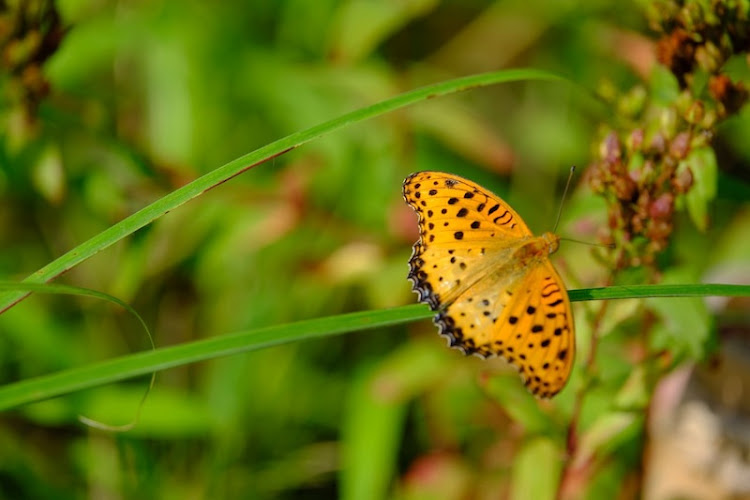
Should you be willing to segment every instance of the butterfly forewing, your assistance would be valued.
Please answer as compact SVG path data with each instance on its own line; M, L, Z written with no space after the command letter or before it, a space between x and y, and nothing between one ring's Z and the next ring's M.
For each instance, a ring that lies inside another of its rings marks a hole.
M406 178L403 188L404 199L419 215L420 240L414 245L409 276L420 299L438 312L435 318L441 333L449 337L451 345L459 347L466 353L475 353L483 356L500 355L518 368L531 392L541 397L548 397L558 393L568 379L574 353L573 322L569 300L563 283L547 257L548 251L557 249L557 237L548 235L552 240L534 237L518 214L501 199L472 182L453 175L436 172L419 172ZM533 252L518 252L523 245L532 245Z
M515 211L503 201L474 183L453 175L436 172L418 172L406 178L403 187L404 198L419 216L420 239L415 245L410 264L411 269L409 277L414 283L421 300L428 303L433 309L437 309L439 304L451 302L463 291L470 287L490 263L484 256L491 252L496 260L502 257L503 245L509 247L518 239L533 235Z
M423 243L468 243L474 241L494 238L499 235L509 238L518 238L532 235L527 226L516 212L502 200L475 183L454 175L437 172L418 172L406 178L403 185L404 198L420 217L420 232L427 237Z

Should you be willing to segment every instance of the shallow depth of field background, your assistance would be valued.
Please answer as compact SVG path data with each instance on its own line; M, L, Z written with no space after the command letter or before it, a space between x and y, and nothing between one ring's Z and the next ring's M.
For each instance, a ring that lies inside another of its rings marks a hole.
M140 208L226 162L288 134L413 88L458 76L513 67L536 67L559 73L581 84L526 82L499 85L432 100L343 130L258 166L208 192L67 273L59 282L105 291L131 304L151 325L158 347L239 331L347 312L400 306L416 301L406 277L411 246L417 237L416 218L400 198L402 178L416 170L443 170L469 177L507 199L536 233L552 229L569 166L579 165L558 234L595 243L607 225L604 201L585 188L585 168L597 151L599 127L617 115L583 89L622 92L650 74L652 35L638 2L407 0L402 1L258 0L251 2L64 0L55 3L66 31L61 43L39 67L50 87L38 103L26 101L18 79L0 78L3 104L0 152L0 276L18 280ZM512 370L497 360L485 361L449 350L428 321L403 326L292 344L161 372L135 430L117 435L86 428L76 420L78 414L117 426L132 420L148 381L144 378L78 393L0 414L0 495L9 498L467 498L522 498L530 493L513 490L524 470L536 471L540 481L554 483L565 421L576 396L570 387L545 408L554 407L561 428L541 431L519 409L534 403ZM34 295L0 317L0 384L149 348L146 336L132 317L113 305L77 297ZM673 282L727 281L750 271L747 199L723 199L719 193L709 233L700 233L686 217L679 218L669 251ZM611 403L609 387L621 387L633 368L626 355L640 303L625 301L608 310L612 333L601 341L599 361L606 381L584 409L582 425L590 425ZM644 412L604 451L614 457L588 481L591 496L616 494L643 479ZM586 245L564 242L557 262L569 288L601 286L607 274ZM720 130L719 144L746 165L735 170L738 182L748 181L748 112ZM590 332L591 304L575 305L579 338ZM511 411L493 398L495 383L512 392ZM551 440L528 443L529 428ZM522 463L540 455L549 462ZM50 4L32 0L30 10Z

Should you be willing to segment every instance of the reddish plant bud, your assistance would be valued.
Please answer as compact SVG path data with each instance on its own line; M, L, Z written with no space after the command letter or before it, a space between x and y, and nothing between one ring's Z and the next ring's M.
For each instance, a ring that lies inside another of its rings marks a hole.
M649 147L653 152L661 154L666 151L666 140L664 136L661 132L657 132L652 139Z
M640 186L644 186L652 181L655 174L654 166L653 161L649 160L644 163L644 164L641 170L640 181Z
M613 185L615 195L619 200L628 201L632 200L636 192L637 187L635 182L628 176L620 176L615 179Z
M666 219L670 217L673 211L674 203L674 196L670 193L664 193L649 205L649 216L654 219Z
M602 159L606 162L611 164L619 161L622 155L622 150L621 145L616 133L612 132L603 140L600 149L600 154Z
M695 43L688 32L678 27L665 37L658 41L656 49L656 55L658 60L672 71L678 79L683 87L685 83L685 74L691 71L694 63L695 47Z
M637 128L632 131L629 137L628 142L628 146L631 151L636 151L641 149L644 139L644 132L642 128Z
M676 193L680 194L684 194L689 190L693 183L693 175L691 170L689 167L679 168L677 173L671 180L672 186Z
M695 124L700 123L703 118L705 113L705 109L704 105L702 101L694 101L687 111L685 118L688 123Z
M651 196L649 191L643 190L639 194L638 199L636 204L637 210L643 217L648 217L648 208L651 202Z
M725 105L727 113L733 113L740 109L748 99L748 93L741 82L734 84L727 75L721 74L712 76L709 81L709 91L712 97Z
M709 80L709 92L713 98L719 101L723 101L726 97L732 85L730 78L726 75L721 74L712 76Z
M642 176L642 171L639 169L635 169L628 172L628 175L632 181L638 185L640 185L639 182L641 180Z
M603 193L605 189L604 181L602 177L600 165L598 164L593 166L590 170L591 174L589 176L588 180L589 186L594 193L599 194Z
M613 230L623 226L622 220L622 216L619 205L615 205L612 210L608 214L608 222L609 228Z
M681 132L673 139L670 145L669 150L670 155L675 159L680 160L686 157L690 150L690 133L686 132Z
M631 217L630 226L631 224L632 230L636 233L640 233L642 232L644 228L643 221L642 217L640 215L636 214Z
M652 220L648 225L646 236L651 240L649 244L649 249L655 252L658 252L662 250L666 247L666 241L671 233L672 226L670 222L662 220Z

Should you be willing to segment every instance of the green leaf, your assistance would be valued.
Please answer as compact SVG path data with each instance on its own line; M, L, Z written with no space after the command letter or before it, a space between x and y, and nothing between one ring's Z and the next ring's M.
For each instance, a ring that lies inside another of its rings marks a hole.
M718 169L716 157L712 148L705 147L693 150L678 166L678 172L685 169L689 169L693 176L693 185L685 195L688 212L695 225L703 232L708 228L708 206L716 198L718 178Z
M661 297L649 300L648 305L655 311L662 321L655 324L653 333L650 338L652 348L656 350L667 349L679 356L684 355L693 360L701 360L705 356L709 338L712 328L712 318L703 299L699 298L675 298ZM679 271L672 271L664 274L663 280L668 283L685 279L684 273L679 275Z
M392 399L406 401L416 397L435 384L440 382L445 376L446 359L450 359L449 351L439 344L431 341L415 341L403 344L400 348L395 350L382 361L379 366L373 382L381 393L386 394Z
M487 391L505 410L515 421L522 425L529 434L537 434L548 433L556 427L554 421L542 410L535 397L529 393L520 381L517 374L513 373L506 376L494 376L487 382Z
M643 422L642 414L631 412L618 412L606 413L596 420L591 427L584 432L580 437L577 460L584 462L590 461L596 456L607 456L622 443L632 439L634 435L639 433Z
M363 369L356 377L351 389L342 431L342 441L340 483L340 497L344 500L378 500L387 497L387 491L394 473L399 441L402 433L406 411L406 402L389 398L387 394L378 390L377 378L371 369Z
M335 57L348 63L362 59L370 54L385 39L401 28L414 18L426 14L437 6L438 2L434 0L401 0L397 2L381 2L369 0L351 0L342 3L336 17L336 21L332 30L334 41L331 50Z
M674 74L666 67L659 65L655 65L651 77L650 83L654 101L663 105L668 106L677 100L680 93L679 84Z
M512 487L510 496L511 500L537 500L554 499L561 474L563 450L556 446L554 441L548 438L536 438L526 442L516 456L512 472Z

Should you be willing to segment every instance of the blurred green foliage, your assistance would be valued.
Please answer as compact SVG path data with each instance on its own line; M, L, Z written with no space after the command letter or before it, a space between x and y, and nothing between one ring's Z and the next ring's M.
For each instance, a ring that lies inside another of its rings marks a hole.
M250 2L33 0L4 2L0 28L5 66L0 77L0 277L18 280L131 213L227 161L291 133L421 85L461 75L518 66L545 68L594 90L624 94L640 79L651 32L639 4L603 1L267 0ZM614 497L626 480L641 473L645 409L664 362L637 353L671 351L677 360L702 361L715 341L713 314L701 300L663 299L647 308L634 301L613 302L599 319L592 304L576 305L579 363L586 359L593 331L600 337L594 372L577 368L567 388L553 402L539 402L525 392L516 374L500 361L465 357L447 348L430 323L303 342L160 372L136 429L116 435L82 427L75 418L80 414L114 425L133 418L148 379L89 390L4 413L0 418L0 496L11 498L137 497L142 498L548 498L557 491L565 461L566 441L579 390L588 387L580 416L580 456L604 458L580 488L581 497ZM157 345L165 346L240 330L341 313L413 303L406 263L417 235L415 217L401 199L401 180L414 170L445 170L469 177L509 200L536 233L551 228L568 166L589 163L598 126L618 114L566 85L532 82L502 85L438 99L350 127L259 166L210 191L73 269L60 281L107 292L133 305L152 327ZM149 347L136 321L115 307L77 297L34 295L0 316L0 383L10 382ZM727 281L750 271L747 194L750 118L746 107L718 130L720 172L716 200L699 193L686 201L691 216L707 223L706 233L695 228L684 214L661 261L665 282ZM559 234L593 242L607 222L604 203L581 182L566 206ZM571 288L602 285L609 275L586 245L563 244L561 270ZM620 283L641 283L644 275L637 267L617 277ZM654 95L672 88L654 81ZM646 339L643 317L652 325Z

